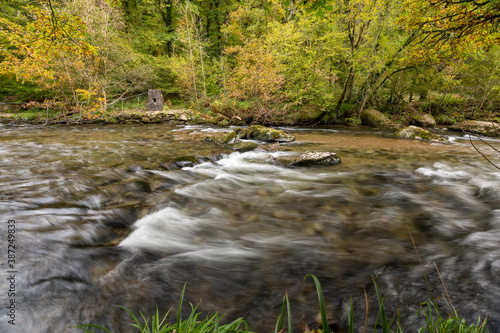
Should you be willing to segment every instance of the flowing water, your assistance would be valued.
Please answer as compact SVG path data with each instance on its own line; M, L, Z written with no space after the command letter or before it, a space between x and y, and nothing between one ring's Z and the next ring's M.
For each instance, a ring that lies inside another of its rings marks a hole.
M0 296L0 332L82 332L72 326L80 324L101 324L117 332L134 332L127 326L131 319L117 305L123 305L137 314L176 309L182 288L187 280L184 314L189 314L189 301L204 312L225 311L227 321L244 316L255 332L272 332L286 291L290 297L296 332L317 326L318 300L310 277L303 282L305 274L316 274L322 283L332 327L346 328L350 296L354 302L356 326L361 329L365 319L365 288L370 300L371 324L377 309L372 276L387 299L386 308L391 315L401 308L401 323L406 332L415 332L425 321L416 315L419 305L430 297L408 228L412 233L424 266L436 262L454 307L469 321L488 316L490 332L500 332L500 172L481 157L464 136L451 136L451 145L392 139L383 131L342 129L287 129L298 141L281 145L283 150L275 153L260 149L242 154L204 143L204 136L229 129L198 126L148 125L34 127L0 124L0 213L2 245ZM341 155L343 163L333 167L294 169L285 167L282 162L306 150L333 151ZM435 296L446 294L433 264L426 271ZM8 267L9 219L15 222L15 265ZM476 146L494 162L500 163L499 153L475 139ZM15 300L15 326L9 323L10 303ZM500 146L500 140L488 139L488 144ZM444 296L438 301L447 309ZM9 295L9 288L15 288L15 295Z

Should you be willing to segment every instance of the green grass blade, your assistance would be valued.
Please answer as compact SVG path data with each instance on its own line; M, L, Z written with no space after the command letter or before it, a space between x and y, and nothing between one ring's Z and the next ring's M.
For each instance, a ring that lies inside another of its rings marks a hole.
M135 326L134 324L130 324L130 326L136 327L141 330L142 330L143 332L144 328L137 317L129 310L126 308L122 306L118 306L123 310L126 311L132 318L135 322Z
M219 333L219 317L216 313L215 320L215 333Z
M283 324L285 311L286 301L286 299L284 295L283 299L281 312L279 317L276 323L274 333L278 333L282 331L283 329Z
M378 321L380 317L380 309L377 314L376 321L375 319L374 331L372 332L376 333L377 332L378 322Z
M285 294L287 309L287 313L288 327L288 331L289 333L293 333L292 313L291 310L290 303L288 298L287 293Z
M186 288L187 282L186 282L183 287L180 298L178 309L176 324L176 333L181 333L182 328L181 327L181 313L182 305L184 297L185 290Z
M151 323L152 325L151 330L152 328L152 333L158 333L160 329L159 315L159 311L157 306L156 310L156 314L154 315L153 315Z
M331 333L328 323L328 320L326 311L326 307L322 290L320 283L318 279L315 275L310 274L305 277L311 276L313 278L317 291L318 299L320 308L320 312L322 321L323 331L325 333Z
M197 309L197 307L193 308L192 304L191 306L191 313L189 317L186 321L187 330L185 331L189 332L194 331L196 327L197 323L197 319L199 315L199 313L196 313Z
M160 332L163 331L165 322L166 322L168 315L170 312L170 308L164 316L162 320L159 324ZM167 326L169 325L167 324L166 324Z
M398 319L397 326L397 333L403 333L403 329L402 328L399 320Z
M379 304L379 310L380 318L382 322L381 324L382 326L382 331L385 333L389 333L389 323L388 325L385 309L383 304L384 300L381 295L379 291L378 286L376 283L375 279L373 277L373 281L375 288L377 297Z
M140 313L142 318L144 322L144 326L143 327L137 324L130 324L130 326L138 328L140 331L141 329L141 333L150 333L149 324L148 325L149 319L150 318L146 318L142 313ZM154 320L154 315L153 318Z

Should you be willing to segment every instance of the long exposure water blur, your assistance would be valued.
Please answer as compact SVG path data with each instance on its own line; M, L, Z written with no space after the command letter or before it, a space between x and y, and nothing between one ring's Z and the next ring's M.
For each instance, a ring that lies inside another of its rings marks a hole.
M201 301L200 311L225 313L226 321L244 317L254 332L272 332L286 291L290 298L297 332L317 326L318 305L314 285L305 275L314 273L322 283L332 326L346 328L350 296L354 302L356 326L361 330L365 319L365 288L370 298L371 324L375 319L377 309L372 276L387 299L385 304L390 315L400 310L402 325L407 332L414 332L425 323L417 314L419 304L431 298L409 232L410 228L424 266L436 263L455 308L469 323L488 316L490 332L500 332L500 172L475 151L467 137L449 132L450 144L393 139L385 131L333 128L287 128L297 141L283 144L281 151L270 152L261 148L244 154L203 142L205 136L232 129L203 126L158 125L18 126L0 123L0 210L3 248L1 289L0 332L83 332L73 326L83 324L99 324L118 332L131 332L129 316L117 305L151 316L158 306L159 312L175 311L183 285L187 281L185 312ZM15 326L8 323L9 285L7 270L8 220L16 220L16 309ZM281 162L308 150L336 152L342 159L341 165L316 168L288 168ZM446 294L433 265L426 272L435 295ZM500 163L500 156L491 148L474 138L476 146L494 162ZM486 139L490 144L500 146L500 139ZM446 308L445 296L439 301Z

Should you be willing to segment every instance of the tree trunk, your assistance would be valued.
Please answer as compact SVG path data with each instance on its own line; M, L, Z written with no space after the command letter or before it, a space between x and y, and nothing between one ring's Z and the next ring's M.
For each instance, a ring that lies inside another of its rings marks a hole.
M352 94L353 85L354 79L354 74L355 74L353 65L351 65L349 71L348 76L346 79L343 89L342 93L337 103L337 105L335 109L335 114L336 112L337 116L343 104L347 99L346 97Z
M374 72L370 73L365 81L362 85L363 89L360 91L367 90L370 85L375 86L375 85L385 73L386 73L396 60L397 56L407 47L413 42L418 35L421 29L415 29L412 33L392 56L391 59L386 62L381 70ZM381 85L385 83L388 78L387 77L373 89L370 92L370 97L377 93ZM403 70L413 68L413 66L402 69Z

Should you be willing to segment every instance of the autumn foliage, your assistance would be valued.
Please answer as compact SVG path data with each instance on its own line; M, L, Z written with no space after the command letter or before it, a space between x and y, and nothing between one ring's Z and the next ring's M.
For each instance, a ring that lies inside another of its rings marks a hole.
M323 0L305 1L253 0L242 2L227 0L126 0L118 1L96 0L44 1L27 3L10 1L2 4L0 15L0 77L21 86L37 86L47 93L41 98L71 104L71 112L83 118L100 119L120 100L138 95L152 88L159 88L175 104L228 115L249 121L288 122L312 109L322 111L313 121L359 123L359 115L364 108L373 107L397 114L404 103L435 101L441 106L430 111L445 114L450 100L462 102L465 109L475 108L474 115L484 109L490 116L499 106L499 43L500 2L496 0L368 0Z

